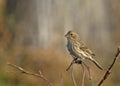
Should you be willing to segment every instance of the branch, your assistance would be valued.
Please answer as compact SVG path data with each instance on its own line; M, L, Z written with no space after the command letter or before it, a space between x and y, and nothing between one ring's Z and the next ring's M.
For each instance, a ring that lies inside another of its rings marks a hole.
M85 69L86 68L88 72L88 76L91 84L91 86L95 86L94 85L92 77L89 66L84 62L82 62L83 68L85 65Z
M73 59L70 64L66 70L67 72L69 70L74 63L79 64L83 63L82 62L81 60L77 60Z
M117 49L117 52L113 61L109 68L107 70L105 74L99 83L98 86L101 86L103 82L107 79L111 72L112 68L114 65L120 53L120 45Z
M90 69L88 65L84 62L80 60L77 60L73 59L71 63L66 70L67 72L69 70L71 66L75 63L77 64L81 64L83 71L82 86L84 86L84 84L85 72L84 67L87 69L90 82L91 82L91 86L94 86L92 78L90 71ZM73 71L73 67L72 70L72 77L74 84L74 86L76 86L76 82L74 78Z
M73 66L72 64L71 75L74 86L77 86L77 84L75 79Z
M18 70L22 73L25 74L30 75L41 78L42 79L48 83L48 86L53 86L53 84L43 75L41 71L40 70L38 74L36 73L34 73L27 71L21 67L18 66L14 64L8 63L7 62L8 65Z
M73 59L70 64L66 70L67 72L75 62L74 61L76 60Z
M82 82L81 86L84 86L85 78L85 69L83 65L81 64L82 69L83 71Z

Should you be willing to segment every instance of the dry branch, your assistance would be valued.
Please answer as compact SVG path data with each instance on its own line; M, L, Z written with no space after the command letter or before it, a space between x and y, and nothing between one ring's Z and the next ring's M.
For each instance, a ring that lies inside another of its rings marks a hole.
M77 85L74 74L74 69L72 64L71 75L74 86L78 86Z
M25 74L30 75L41 78L42 79L49 84L47 85L49 86L53 86L53 84L43 75L41 71L40 70L38 74L36 73L34 73L27 71L21 67L14 64L8 63L7 62L8 65L18 70L22 73Z
M109 68L107 70L105 74L98 84L98 86L101 86L103 82L107 79L110 74L113 67L120 53L120 45L117 49L117 52L113 61Z
M81 86L84 86L85 78L85 69L83 65L81 64L82 69L83 71L82 82Z
M94 85L92 77L89 66L84 62L82 62L83 66L85 66L86 70L87 68L88 75L91 85L91 86L95 86Z
M89 79L91 83L91 86L94 86L91 73L90 74L90 69L88 65L84 62L80 60L74 60L74 58L66 70L67 72L69 70L71 66L75 63L76 64L81 64L81 66L83 67L82 70L83 68L83 73L84 73L85 69L84 71L84 67L86 68L88 73ZM82 82L82 86L84 86L84 82L85 74L84 74L83 75L82 79L83 77ZM73 82L74 82L74 86L76 86L76 83L75 82L76 82L73 76L72 78ZM73 69L72 68L72 70L73 70Z

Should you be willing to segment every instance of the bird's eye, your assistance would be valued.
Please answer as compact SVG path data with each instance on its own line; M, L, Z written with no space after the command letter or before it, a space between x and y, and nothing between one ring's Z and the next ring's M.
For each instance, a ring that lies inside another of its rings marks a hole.
M71 33L70 35L72 36L74 34Z

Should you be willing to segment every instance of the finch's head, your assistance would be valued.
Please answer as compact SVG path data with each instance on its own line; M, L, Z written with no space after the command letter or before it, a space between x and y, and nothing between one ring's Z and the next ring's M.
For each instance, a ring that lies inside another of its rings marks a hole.
M76 33L72 31L68 31L66 35L64 36L68 39L70 39L74 40L79 38L79 35Z

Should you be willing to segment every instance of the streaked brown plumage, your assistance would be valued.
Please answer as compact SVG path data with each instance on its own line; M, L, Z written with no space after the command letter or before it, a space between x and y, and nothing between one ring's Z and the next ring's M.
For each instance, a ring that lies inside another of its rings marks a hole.
M79 35L76 33L72 31L69 31L65 36L67 39L67 46L68 50L70 53L70 55L74 58L72 59L77 59L78 58L82 60L84 59L88 59L94 63L99 69L103 70L103 69L100 65L100 64L92 57L96 55L89 49L84 45L80 39Z

